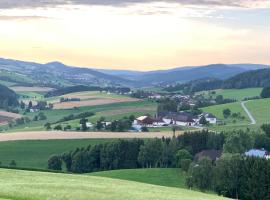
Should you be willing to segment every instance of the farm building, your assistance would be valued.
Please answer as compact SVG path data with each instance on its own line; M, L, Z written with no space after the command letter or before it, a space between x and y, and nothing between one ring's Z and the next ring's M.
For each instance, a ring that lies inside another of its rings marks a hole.
M200 152L195 155L194 160L197 161L201 160L202 158L206 157L212 160L212 161L216 161L217 160L221 157L222 153L222 151L220 150L204 150Z
M217 123L217 119L213 114L209 113L203 113L199 115L199 119L200 118L204 116L207 122L209 122L211 124L216 124Z
M267 150L261 149L252 149L250 150L246 152L245 151L245 156L252 157L256 157L270 159L270 152L265 151Z

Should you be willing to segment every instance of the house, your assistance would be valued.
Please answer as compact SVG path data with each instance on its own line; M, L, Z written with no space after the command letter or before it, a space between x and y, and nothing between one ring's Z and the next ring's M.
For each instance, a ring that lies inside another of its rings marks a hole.
M196 125L196 123L194 119L193 120L194 116L192 114L184 112L179 112L181 113L169 113L163 117L163 121L167 124L183 126L192 126Z
M162 117L157 117L159 118L155 118L153 124L154 126L161 127L159 126L164 126L168 125L163 119Z
M212 161L216 161L221 157L222 153L222 151L220 150L204 150L200 152L195 155L194 159L196 162L201 160L202 158L206 157L212 160Z
M245 151L245 156L250 157L254 157L265 158L270 159L270 153L266 151L263 149L252 149L250 150L246 152Z
M204 116L207 122L209 122L211 124L217 124L217 119L213 114L209 113L203 113L199 115L200 120L202 116L203 117Z
M156 120L149 116L141 116L137 118L134 120L134 121L133 125L137 125L149 127L153 126L153 125L155 121Z

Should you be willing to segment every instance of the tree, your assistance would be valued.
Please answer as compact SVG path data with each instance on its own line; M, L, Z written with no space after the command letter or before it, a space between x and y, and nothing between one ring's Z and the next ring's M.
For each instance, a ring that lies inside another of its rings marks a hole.
M60 124L56 126L55 125L54 130L58 130L58 131L62 130L62 128L61 124Z
M146 127L142 127L141 130L143 132L149 132L149 129Z
M12 160L9 164L10 167L16 167L17 165L15 161L16 160Z
M217 161L215 169L215 191L219 194L228 197L236 199L239 199L239 192L241 185L241 178L243 175L241 172L242 160L241 156L238 154L233 155L229 154L225 154Z
M260 95L262 98L270 98L270 87L264 87Z
M38 115L38 119L42 121L42 120L46 120L47 119L46 115L42 112L41 111Z
M51 124L49 123L47 123L43 126L47 129L45 130L51 130L52 128L51 129Z
M83 119L80 120L81 128L82 126L82 131L87 131L88 129L87 125L88 119L83 118Z
M269 138L270 136L270 124L263 124L261 127L261 128Z
M162 148L162 144L161 140L157 139L152 139L154 140L147 140L144 145L143 144L140 148L140 151L138 156L138 160L142 167L150 168L154 167L158 167L160 165L161 161Z
M231 110L227 108L228 109L225 109L223 110L223 114L224 118L228 118L231 114Z
M60 157L61 156L59 156L54 155L50 157L48 161L48 169L54 170L58 170L61 171L62 169L62 161Z
M235 131L229 134L226 139L224 146L224 151L227 153L239 153L241 154L254 147L254 138L248 133L241 130L238 131Z
M193 156L185 149L180 149L182 150L178 150L176 154L176 166L178 167L182 167L181 165L181 161L185 159L187 159L192 160L193 158Z
M24 110L26 106L24 102L22 101L21 100L20 105L21 109Z
M190 159L182 159L180 163L181 165L181 169L186 172L189 170L190 165L192 162L192 160Z
M207 125L208 123L208 122L205 117L206 116L202 116L199 121L199 124L203 125Z
M213 175L214 175L213 171L213 167L212 162L209 158L205 157L206 158L202 158L198 163L198 164L191 165L189 171L189 180L191 183L189 182L189 185L193 185L202 191L208 190L212 188L213 184Z
M30 109L34 106L33 105L32 101L29 101L28 105L28 109Z

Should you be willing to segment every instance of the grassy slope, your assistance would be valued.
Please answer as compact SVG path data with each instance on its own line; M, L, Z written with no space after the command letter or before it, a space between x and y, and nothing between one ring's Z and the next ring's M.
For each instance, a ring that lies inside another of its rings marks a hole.
M240 101L248 97L251 97L260 96L260 94L262 90L262 88L249 88L245 89L224 89L212 90L216 92L216 94L215 95L211 94L211 96L216 97L218 95L223 95L224 98L235 99L239 101ZM205 96L209 96L209 92L207 91L202 91L204 92L199 92L205 94Z
M241 106L240 102L234 102L236 103L231 103L227 104L217 105L203 108L202 110L205 112L208 112L214 114L218 119L223 121L226 122L226 125L218 126L219 125L211 127L209 128L220 131L223 130L229 131L227 130L241 129L245 129L249 127L250 128L249 124L250 122L250 121L247 115ZM242 116L246 117L245 118L244 120L236 119L236 121L234 124L232 118L225 119L223 115L223 110L228 108L230 109L232 113L236 113L240 112Z
M247 108L249 109L253 116L256 120L259 126L260 125L264 123L270 123L270 99L259 99L261 100L256 100L250 101L246 103Z
M58 174L9 170L8 170L0 170L0 198L4 198L20 200L24 199L33 200L53 199L56 200L71 200L75 199L80 200L86 200L90 199L101 200L146 200L144 199L153 200L195 200L213 200L226 199L224 198L215 196L187 190L169 187L165 187L145 184L131 181L112 179L107 178L82 175L76 175Z
M185 188L185 175L180 169L176 169L166 168L162 169L156 168L158 169L152 168L154 169L133 169L121 170L107 171L101 172L91 173L88 175L95 176L106 177L111 178L127 180L145 183L163 186Z
M53 123L57 121L65 116L67 116L71 114L76 114L74 115L84 112L91 111L96 113L114 110L119 110L127 108L132 108L132 107L136 108L141 107L155 106L155 103L148 101L142 101L138 102L128 102L109 104L105 105L91 106L83 107L72 109L55 110L51 110L41 111L42 112L47 116L47 120L39 121L36 122L32 121L28 124L14 127L14 128L9 131L33 131L44 130L44 124L48 122ZM39 113L28 113L25 115L31 119L33 119L34 116L38 114ZM128 116L133 113L127 113L126 116Z
M94 144L101 143L108 141L104 139L85 139L83 140L60 140L38 141L20 141L0 142L0 160L3 165L7 166L11 160L15 160L17 164L17 167L23 167L43 169L47 169L47 162L49 157L54 154L57 154L72 150L78 147L84 147L90 144Z

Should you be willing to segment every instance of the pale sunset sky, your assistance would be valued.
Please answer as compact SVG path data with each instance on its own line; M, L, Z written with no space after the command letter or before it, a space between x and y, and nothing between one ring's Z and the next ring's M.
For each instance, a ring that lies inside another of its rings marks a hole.
M0 57L28 61L33 61L43 63L54 61L59 61L68 65L85 67L142 70L153 70L184 66L191 66L215 63L251 63L270 64L270 0L164 0L160 1L144 0L48 0L44 1L32 0L0 0Z

